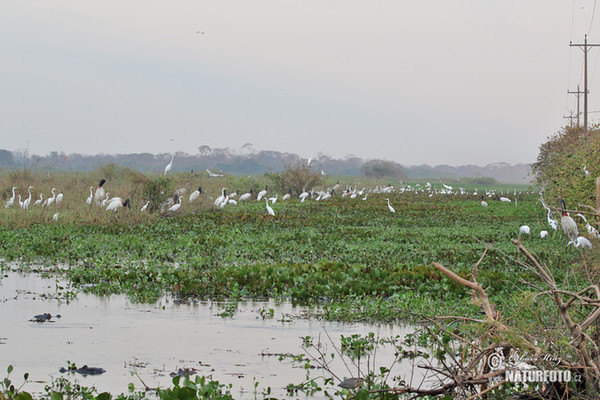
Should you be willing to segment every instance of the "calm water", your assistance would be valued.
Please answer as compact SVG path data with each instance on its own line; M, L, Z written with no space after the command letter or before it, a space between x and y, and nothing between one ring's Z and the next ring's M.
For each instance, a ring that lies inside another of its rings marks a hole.
M0 372L10 364L15 368L10 378L19 386L24 373L29 372L31 381L23 389L32 392L42 391L45 382L63 375L57 371L71 361L80 367L86 365L104 368L107 372L97 376L69 376L85 386L94 386L101 392L126 393L128 383L134 383L137 389L144 388L138 378L130 374L134 370L149 387L170 386L170 373L186 367L198 369L198 375L211 375L214 380L235 385L232 391L235 398L253 398L253 377L259 382L259 388L271 387L277 397L285 397L285 386L290 383L296 384L305 380L306 372L300 365L260 353L302 353L300 338L306 336L319 337L328 347L328 353L335 352L324 331L339 345L340 335L375 332L384 337L407 334L410 328L386 325L343 324L296 318L282 318L287 315L300 315L303 309L288 303L260 302L242 302L232 318L222 318L216 314L223 311L223 304L211 302L180 305L165 298L154 304L134 304L122 296L115 295L102 297L80 293L69 303L56 300L57 284L53 279L43 279L34 274L24 275L9 272L0 282ZM394 357L391 349L380 349L377 354L377 365L389 366ZM412 370L409 362L395 365L392 375L410 378ZM29 321L34 315L46 313L63 317L44 324ZM352 376L339 361L333 369L340 378ZM275 310L275 318L263 320L260 316L260 309ZM318 376L325 373L313 369L311 376Z

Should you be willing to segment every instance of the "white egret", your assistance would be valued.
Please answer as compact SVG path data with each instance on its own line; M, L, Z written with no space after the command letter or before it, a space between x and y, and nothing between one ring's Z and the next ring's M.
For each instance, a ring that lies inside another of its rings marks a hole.
M548 231L544 230L540 231L540 237L542 238L546 238L548 235Z
M182 203L181 202L182 197L177 195L175 195L177 198L178 203L177 203L170 207L167 211L170 212L175 212L179 209L180 209Z
M150 201L145 202L147 203L139 210L142 212L146 211L150 203Z
M164 175L168 175L166 174L171 170L173 163L174 154L173 153L170 163L165 167L164 171Z
M592 245L590 241L586 238L582 236L578 236L575 241L569 241L567 245L573 244L575 248L576 247L588 248L592 248Z
M270 201L271 201L272 204L275 204L278 198L278 197L277 193L275 196L268 199Z
M268 189L268 185L266 185L264 190L261 190L258 194L257 196L257 200L260 201L267 193Z
M207 174L208 172L209 177L221 177L224 175L220 174L214 173L207 169L206 170Z
M56 189L54 188L51 189L52 197L48 198L46 202L46 206L50 206L54 202L56 198L56 194L55 193Z
M35 204L36 206L41 204L43 201L43 195L44 194L40 193L40 198L34 202L34 206Z
M501 197L498 199L502 202L511 202L511 200L506 197Z
M24 210L28 210L29 205L31 201L32 196L31 192L31 188L33 188L33 186L29 186L28 188L28 192L29 194L28 198L23 201L23 203L22 207Z
M108 192L106 192L105 195L106 196L105 199L102 200L100 204L100 205L103 209L108 203L110 193Z
M529 235L530 233L530 227L526 225L524 225L520 227L519 232L519 236L523 235L521 234L525 234Z
M301 202L304 202L306 198L307 198L309 194L305 189L306 188L303 188L303 192L299 195L299 197L301 200Z
M53 216L53 220L54 222L58 221L58 217L59 213L57 211Z
M90 186L90 194L88 198L86 199L86 203L87 205L91 205L91 203L93 199L93 186Z
M270 207L268 203L268 199L265 198L266 204L266 208L269 215L273 216L275 215L274 210Z
M15 189L17 189L17 187L13 187L12 190L12 197L8 200L7 201L5 205L5 208L8 208L13 205L13 204L15 200Z
M55 201L57 205L63 200L63 191L61 191L56 197Z
M585 221L587 232L592 235L592 236L596 238L600 238L600 234L599 233L594 227L589 224L586 218L583 214L579 213L576 215L580 217Z
M396 212L394 208L390 205L389 198L386 198L387 202L388 208L390 211L390 212L394 213Z

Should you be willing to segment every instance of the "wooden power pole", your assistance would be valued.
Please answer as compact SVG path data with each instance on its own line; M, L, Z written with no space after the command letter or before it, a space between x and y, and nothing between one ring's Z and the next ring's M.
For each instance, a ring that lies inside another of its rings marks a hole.
M588 126L588 85L587 62L587 54L591 47L600 46L600 44L588 44L587 39L587 35L585 35L585 39L583 44L575 44L571 42L569 46L575 46L579 47L583 50L584 54L584 88L583 92L584 98L584 114L583 112L584 120L584 136L588 135L587 134Z
M580 113L581 115L580 108L580 100L581 94L585 93L584 92L580 90L579 85L577 85L577 91L567 91L568 94L576 94L577 96L577 112L576 116L577 122L577 128L581 127L580 122ZM569 117L563 117L566 118L571 118ZM572 119L571 122L571 127L572 125Z

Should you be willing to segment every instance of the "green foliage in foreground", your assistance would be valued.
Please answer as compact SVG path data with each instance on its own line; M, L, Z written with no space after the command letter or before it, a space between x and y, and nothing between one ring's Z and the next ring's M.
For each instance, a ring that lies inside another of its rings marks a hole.
M390 195L371 195L368 201L334 198L326 202L277 202L275 218L265 215L264 204L252 202L221 210L212 210L177 217L159 218L152 223L127 224L115 220L113 224L87 225L31 224L28 229L0 227L0 257L22 264L67 265L66 274L74 283L98 294L125 293L138 301L152 301L170 291L182 296L209 299L274 297L315 304L325 304L329 318L391 320L404 319L411 313L479 312L471 303L465 289L446 279L432 267L432 262L439 262L467 278L488 243L495 243L480 266L478 279L484 287L489 287L496 303L510 307L513 298L522 288L518 280L527 275L514 259L516 250L509 240L517 236L520 225L528 224L533 234L523 239L526 245L562 279L564 267L580 257L575 249L565 250L562 232L555 233L547 226L545 212L535 196L521 196L518 205L489 200L489 208L481 207L477 196L445 195L434 196L395 193ZM397 214L389 213L384 199L389 196ZM551 231L551 238L539 239L541 229Z

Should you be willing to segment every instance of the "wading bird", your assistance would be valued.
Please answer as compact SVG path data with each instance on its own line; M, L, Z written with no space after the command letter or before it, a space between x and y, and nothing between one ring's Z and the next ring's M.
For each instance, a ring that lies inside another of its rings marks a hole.
M561 199L562 210L561 225L563 230L569 241L576 242L578 235L578 230L577 225L573 219L569 216L564 199Z
M150 203L150 201L145 202L147 203L139 210L142 212L146 211Z
M239 197L239 201L244 201L250 198L253 194L253 190L251 188L250 191L244 194Z
M199 187L196 191L192 192L189 197L189 201L190 203L194 201L199 198L199 197L203 192L201 187Z
M166 174L171 170L173 162L174 156L174 154L173 153L170 163L165 167L164 171L164 175L168 175Z
M261 190L258 194L257 196L257 200L260 201L267 193L268 189L268 185L266 185L264 190Z
M600 234L599 233L594 227L589 224L586 218L583 214L579 213L578 212L577 216L581 217L584 221L586 225L586 228L589 234L596 238L600 238Z
M63 191L61 191L56 197L55 201L57 205L63 200Z
M54 222L58 221L58 217L59 213L58 212L54 214L53 217L53 221L56 221Z
M520 227L519 232L519 236L523 235L521 234L525 234L529 235L530 233L530 227L526 225L524 225Z
M286 194L282 197L282 200L285 201L289 199L290 199L292 193L292 189L290 188Z
M487 207L489 205L487 204L489 203L485 202L484 197L485 196L481 195L481 204L483 207Z
M86 203L87 205L91 205L91 203L93 199L93 186L90 186L90 194L88 198L86 199Z
M224 175L220 174L214 173L207 169L206 168L206 172L207 172L209 177L221 177Z
M31 188L33 188L33 186L29 186L28 188L28 192L29 194L28 198L24 200L22 205L22 209L27 210L28 210L29 205L31 201L32 196L31 193Z
M176 212L181 206L181 196L175 195L177 198L178 202L179 203L175 204L168 209L169 212Z
M220 206L222 202L224 202L227 195L226 194L226 189L224 188L222 188L222 192L221 196L220 196L216 199L215 199L214 203L215 207L219 207Z
M95 192L94 197L94 201L97 206L103 206L105 205L101 204L105 195L105 191L103 187L106 181L106 179L101 179L99 182L98 187Z
M57 189L53 188L51 190L52 196L46 200L46 206L50 206L51 204L55 202L56 197L55 190Z
M44 194L40 193L40 198L34 202L34 204L35 206L40 205L43 201L43 195Z
M270 207L268 203L268 199L265 198L266 204L266 208L269 215L274 216L275 214L274 215L274 210Z
M540 232L540 238L546 238L548 235L548 231L544 230L543 230L541 231Z
M12 190L12 197L8 200L7 201L5 205L5 208L8 208L13 205L13 204L15 200L15 189L17 189L17 187L13 187Z
M113 211L116 213L120 208L129 207L130 209L130 201L131 200L127 199L124 201L119 200L115 201L111 201L106 208L106 211Z
M391 206L389 202L389 198L386 198L388 207L390 211L390 212L395 213L395 209Z
M592 248L592 245L590 241L586 238L582 236L578 236L576 239L576 241L569 241L569 243L567 245L573 244L575 248L576 247L588 248Z

